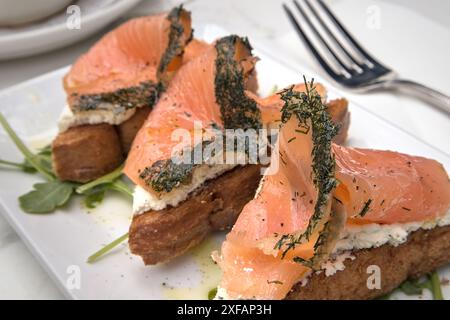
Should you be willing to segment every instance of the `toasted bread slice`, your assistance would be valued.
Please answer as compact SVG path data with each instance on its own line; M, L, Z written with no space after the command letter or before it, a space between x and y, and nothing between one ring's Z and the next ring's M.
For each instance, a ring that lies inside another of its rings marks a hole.
M114 126L107 124L99 124L95 125L84 125L71 128L66 131L59 134L54 140L52 144L52 155L53 167L56 174L61 181L67 181L86 182L109 173L119 166L123 160L123 156L119 137Z
M207 182L187 199L175 207L170 207L157 211L150 211L134 217L130 227L129 246L132 253L139 255L143 258L145 264L154 264L164 262L182 254L202 241L211 231L226 229L232 226L236 220L243 207L253 196L258 186L261 175L260 166L256 165L239 166L215 179Z
M108 173L118 167L123 161L130 148L133 139L145 120L151 109L150 107L137 108L134 115L129 119L117 126L106 124L97 124L76 126L58 134L52 143L53 163L56 174L60 180L65 181L65 180L84 183L98 178Z
M288 295L286 299L293 300L348 300L373 299L389 293L409 278L418 278L450 262L450 225L427 230L419 230L410 235L408 241L396 247L390 245L386 245L376 248L355 251L351 253L356 259L344 261L345 269L327 277L324 272L311 274L306 285L296 284ZM367 284L368 279L372 273L367 271L369 266L376 266L380 267L381 285L380 289L370 289Z
M119 135L120 140L122 149L125 155L129 152L133 141L137 133L144 123L151 110L151 107L146 106L139 108L137 108L135 114L129 119L117 126L117 130Z

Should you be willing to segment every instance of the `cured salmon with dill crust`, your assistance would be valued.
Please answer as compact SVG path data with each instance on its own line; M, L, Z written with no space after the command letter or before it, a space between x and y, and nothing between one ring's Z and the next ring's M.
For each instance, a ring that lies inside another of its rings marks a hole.
M220 254L215 253L214 257L224 273L220 286L221 297L251 299L283 299L291 291L295 284L306 279L313 272L321 270L323 264L329 260L346 229L355 225L375 224L380 227L385 225L415 223L430 223L446 216L450 203L450 183L446 172L442 165L433 160L387 151L367 150L336 145L331 142L337 131L321 101L320 96L311 84L304 93L288 89L281 94L285 103L281 117L283 124L278 138L279 154L272 154L271 166L278 160L279 168L275 174L264 176L255 198L244 207L237 221L222 246ZM297 286L295 295L301 296L301 286ZM403 281L408 276L407 272L397 277ZM441 264L447 260L434 257ZM347 296L353 298L350 291Z
M73 112L89 110L102 109L106 105L113 108L123 108L127 109L152 105L157 97L158 86L166 86L171 78L182 64L182 55L185 47L192 37L192 33L190 13L179 7L169 12L158 15L135 18L123 24L107 34L75 62L64 79L64 87L68 96L68 103Z
M235 36L229 36L220 39L200 56L190 61L178 72L136 136L125 165L124 172L133 182L151 193L169 192L180 185L189 183L196 166L188 164L176 165L171 159L174 147L180 142L170 138L175 130L182 128L193 134L195 130L194 123L198 122L202 124L201 130L206 132L218 129L231 128L240 128L244 129L260 127L260 112L255 102L245 95L246 82L248 78L254 71L254 64L256 60L251 54L251 47L246 39Z

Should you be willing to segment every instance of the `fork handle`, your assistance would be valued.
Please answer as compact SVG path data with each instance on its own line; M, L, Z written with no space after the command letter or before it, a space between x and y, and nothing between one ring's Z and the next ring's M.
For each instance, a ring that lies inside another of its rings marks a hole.
M392 88L400 90L418 97L425 101L429 103L450 115L450 97L438 91L413 81L401 79L395 79L386 81L386 86Z

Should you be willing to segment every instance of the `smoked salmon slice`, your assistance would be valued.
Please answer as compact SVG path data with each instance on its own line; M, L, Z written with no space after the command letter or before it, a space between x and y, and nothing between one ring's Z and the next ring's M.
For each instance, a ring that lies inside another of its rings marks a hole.
M209 49L210 49L212 45L204 41L197 39L192 39L185 48L183 56L183 65L201 55Z
M233 228L222 245L221 252L213 255L223 272L223 277L219 287L231 299L283 299L291 288L313 270L319 269L321 264L328 259L346 223L366 222L383 224L428 221L445 215L450 205L450 185L447 173L441 164L433 160L392 152L351 148L337 145L331 142L337 131L313 85L307 85L302 93L289 89L280 94L285 103L280 117L283 123L277 143L278 151L273 153L267 175L263 177L255 198L245 206Z
M446 213L450 202L450 186L447 174L443 166L435 160L407 155L395 152L342 147L337 145L333 145L333 152L335 156L337 169L336 177L340 182L335 198L342 195L348 216L360 220L377 223L406 223L434 219Z
M180 142L170 136L178 129L185 129L194 136L195 131L199 130L212 137L214 130L229 128L260 128L260 112L255 101L245 95L247 77L253 73L256 60L251 54L251 47L246 39L235 36L229 36L217 40L214 45L208 46L195 41L197 51L205 51L201 55L187 62L177 73L136 136L125 165L124 172L133 182L151 193L169 192L181 184L189 183L195 165L188 164L176 165L172 160L173 153ZM200 128L196 127L196 123L200 124Z
M73 113L92 110L110 110L116 113L137 107L152 106L157 97L159 89L165 87L178 69L182 64L182 55L185 47L192 38L191 18L189 12L180 7L173 9L168 13L152 16L141 17L130 20L107 34L75 62L64 79L64 87L68 96L68 103Z

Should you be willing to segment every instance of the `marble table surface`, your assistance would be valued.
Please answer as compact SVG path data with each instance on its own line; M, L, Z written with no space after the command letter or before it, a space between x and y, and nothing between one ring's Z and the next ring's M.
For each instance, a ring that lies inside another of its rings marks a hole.
M422 82L450 94L450 65L447 54L450 50L450 21L447 17L450 7L450 3L439 0L422 1L418 0L327 0L329 4L345 24L367 49L382 61L396 69L401 76ZM244 35L270 49L273 55L295 66L306 74L326 78L325 74L318 68L294 33L281 8L282 1L274 0L224 0L220 1L200 0L184 1L186 7L193 12L193 19L196 26L213 23L221 26L233 33ZM0 299L63 299L62 295L49 277L10 226L0 214ZM403 129L419 137L424 141L449 154L450 118L414 98L392 93L378 93L362 95L345 92L347 98L372 109L376 114L388 119ZM105 31L105 29L85 41L56 51L26 58L0 62L0 89L6 88L17 83L69 64L92 45ZM125 19L132 16L149 14L164 11L182 2L177 0L145 0L121 18Z

